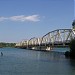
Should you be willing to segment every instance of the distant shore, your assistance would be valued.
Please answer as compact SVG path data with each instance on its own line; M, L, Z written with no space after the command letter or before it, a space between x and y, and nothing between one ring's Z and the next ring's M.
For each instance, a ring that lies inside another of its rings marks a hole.
M15 44L17 43L9 43L1 42L0 44L0 48L7 47L15 47Z

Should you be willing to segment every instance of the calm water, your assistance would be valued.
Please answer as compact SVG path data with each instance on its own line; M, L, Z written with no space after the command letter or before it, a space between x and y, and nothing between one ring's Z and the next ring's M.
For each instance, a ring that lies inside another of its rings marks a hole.
M2 51L4 55L2 56L0 56L0 75L75 75L75 60L72 60L65 58L64 54L61 52L65 52L65 51L70 49L66 48L56 48L53 50L57 52L47 52L35 51L22 49L10 48L0 48L0 52Z

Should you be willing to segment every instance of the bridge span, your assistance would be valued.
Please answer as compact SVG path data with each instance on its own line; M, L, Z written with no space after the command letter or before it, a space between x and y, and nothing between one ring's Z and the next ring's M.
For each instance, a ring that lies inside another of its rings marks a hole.
M69 46L70 40L74 38L75 34L74 36L74 31L71 29L59 29L49 32L45 35L39 38L34 37L28 40L25 40L20 42L16 44L16 47L28 49L42 50L50 50L54 47L65 47Z

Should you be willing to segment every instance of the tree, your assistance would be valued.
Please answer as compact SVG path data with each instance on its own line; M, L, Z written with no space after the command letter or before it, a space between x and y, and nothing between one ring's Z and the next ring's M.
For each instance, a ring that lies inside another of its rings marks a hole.
M72 26L75 26L75 19L72 23Z
M72 39L69 46L70 48L70 57L75 58L75 39Z
M74 58L75 60L75 37L72 39L71 40L69 46L70 47L70 51L66 51L65 54L66 57ZM72 26L74 34L75 36L75 19L72 23Z
M75 33L75 19L72 23L72 28Z

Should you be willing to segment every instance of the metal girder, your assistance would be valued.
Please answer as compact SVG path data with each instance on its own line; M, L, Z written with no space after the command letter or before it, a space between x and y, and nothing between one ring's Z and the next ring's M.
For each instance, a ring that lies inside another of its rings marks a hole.
M68 41L72 39L73 38L73 34L72 29L58 29L53 31L52 31L48 33L42 37L42 43L49 43L62 42L63 43ZM45 39L49 39L50 40L45 40Z
M64 43L69 41L73 38L75 37L75 36L72 29L59 29L52 31L48 33L42 37L40 38L36 38L34 37L29 40L26 41L26 40L22 42L20 42L19 46L20 44L25 46L32 45L39 45L46 44L44 45L51 43L49 44L53 43L51 44L59 43L60 43L60 42L64 44ZM17 45L18 45L18 44L17 43Z

